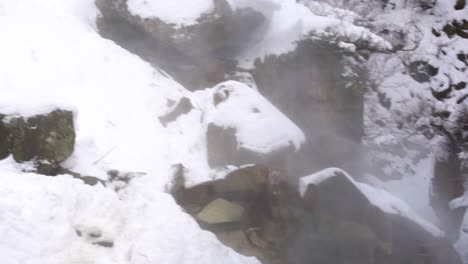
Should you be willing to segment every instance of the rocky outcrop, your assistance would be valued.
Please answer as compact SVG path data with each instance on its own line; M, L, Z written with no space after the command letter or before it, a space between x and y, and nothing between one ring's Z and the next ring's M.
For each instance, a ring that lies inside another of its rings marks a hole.
M224 82L205 92L206 96L204 100L213 104L205 111L207 126L206 137L208 162L211 168L229 165L240 166L253 163L269 165L279 169L286 169L286 159L300 149L305 140L303 132L288 117L283 114L257 91L241 83L233 81Z
M210 87L226 79L225 74L234 70L236 63L233 58L244 46L255 31L265 20L262 14L251 9L242 9L234 11L226 0L213 0L214 9L207 13L203 14L197 19L197 23L192 25L175 25L167 22L157 17L143 18L130 12L126 0L96 0L96 5L101 11L102 17L98 22L99 29L103 36L114 40L146 60L156 63L167 71L186 87L190 89L197 89Z
M220 241L242 254L259 258L264 263L277 263L300 264L304 263L327 264L331 263L342 264L376 264L423 263L444 264L449 263L454 264L461 263L451 244L443 238L429 231L419 223L401 214L387 212L373 204L346 173L336 170L326 177L319 176L319 180L309 182L299 191L287 182L279 171L270 170L266 167L256 165L234 171L221 180L209 182L190 188L181 188L174 195L178 203L199 222L202 227L215 233Z
M321 41L305 40L298 43L296 49L290 53L279 56L268 56L262 60L258 60L252 73L260 92L302 129L306 137L307 141L289 165L288 171L293 175L302 175L326 167L341 167L354 174L359 175L361 170L364 166L360 159L363 151L361 144L363 133L363 93L364 87L356 86L347 87L343 74L344 70L343 57L338 48Z
M3 116L0 121L0 133L1 153L3 158L7 155L11 154L16 161L19 162L35 161L39 169L46 172L52 169L71 155L74 149L75 135L73 116L72 112L64 110L55 110L49 113L28 117L28 118L12 116L7 117Z

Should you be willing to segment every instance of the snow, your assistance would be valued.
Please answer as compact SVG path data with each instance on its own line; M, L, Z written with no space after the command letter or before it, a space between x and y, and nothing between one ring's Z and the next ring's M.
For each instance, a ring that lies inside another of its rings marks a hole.
M175 1L159 0L129 0L127 3L128 8L131 13L144 19L147 18L157 18L169 24L173 24L177 27L194 25L200 17L204 14L210 13L214 8L214 0L179 0Z
M11 173L2 173L0 192L3 198L0 202L0 253L3 263L9 264L18 263L117 263L213 263L220 259L228 263L259 263L253 258L241 257L218 242L212 234L201 230L193 219L178 208L170 195L155 192L149 178L134 183L123 193L119 194L102 186L89 187L69 176L49 177L32 174ZM115 247L105 248L91 243L104 241L113 242ZM92 238L86 235L90 232L101 233L102 237ZM77 229L83 236L78 236Z
M349 44L362 40L368 41L372 47L383 50L387 50L391 48L391 44L364 27L355 25L355 20L357 20L357 15L351 12L336 14L336 10L325 4L320 4L313 2L308 6L298 3L294 0L257 1L235 0L230 0L231 5L236 9L247 8L251 8L263 14L267 20L264 32L258 32L262 35L256 38L252 43L249 43L249 47L239 58L242 67L247 68L253 67L253 63L256 58L262 59L268 55L278 55L287 53L294 50L297 42L309 38L315 38L333 41L343 39L340 45L350 49Z
M413 209L405 202L399 198L382 189L376 188L367 184L355 181L351 176L344 171L338 168L328 168L313 174L300 178L299 183L299 187L301 195L304 195L308 185L312 184L317 185L326 180L332 177L338 177L343 175L365 195L371 204L379 208L386 213L391 214L398 214L416 223L433 235L439 237L444 235L444 233L430 222L413 211Z
M24 172L30 164L16 164L11 157L0 161L0 193L3 197L0 203L0 253L4 264L26 263L31 264L42 263L130 263L134 264L155 263L215 263L222 259L224 263L259 263L255 258L241 256L221 244L213 234L201 230L194 220L179 207L164 188L171 178L171 166L189 158L184 153L191 152L192 157L202 157L206 148L195 134L191 140L191 132L204 127L199 121L192 128L189 115L181 117L176 123L187 133L178 134L163 126L157 118L168 111L167 101L176 101L192 94L166 75L110 41L102 38L95 31L94 19L97 13L93 0L10 1L0 0L0 23L2 30L0 37L2 43L0 67L0 113L28 116L45 113L58 107L74 110L77 137L74 154L62 165L83 175L107 178L106 172L111 169L144 173L119 193L101 185L90 187L68 175L49 177ZM94 244L98 239L111 240L115 247L105 248ZM194 163L200 174L209 175L210 169L207 165ZM190 149L190 140L197 141L198 149ZM92 232L101 232L100 239L88 235ZM78 236L76 228L82 233L83 237Z
M259 153L269 153L292 145L297 151L305 140L305 136L301 130L287 117L269 102L257 91L249 87L242 83L234 81L227 81L220 84L209 90L198 93L206 99L202 105L213 105L205 110L207 122L212 123L225 128L234 128L236 131L236 139L240 147ZM225 101L216 106L211 103L214 94L224 95L228 94Z
M388 180L384 181L378 177L368 175L366 181L374 186L385 190L403 200L415 210L415 211L426 219L435 224L439 222L434 210L430 204L430 193L432 189L432 181L434 157L428 157L417 164L415 169L416 173L414 175L408 174L401 179Z

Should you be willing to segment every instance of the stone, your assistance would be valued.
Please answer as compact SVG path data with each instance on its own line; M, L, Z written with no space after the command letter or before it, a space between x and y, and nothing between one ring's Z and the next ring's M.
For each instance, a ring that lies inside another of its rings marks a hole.
M7 125L4 122L5 115L1 115L0 113L0 160L5 158L10 154L9 151L9 129Z
M242 221L243 216L244 212L244 208L237 204L227 201L223 199L216 199L203 208L197 215L196 218L201 221L207 224L218 224L238 222Z
M342 221L361 222L366 219L367 211L370 207L369 201L345 175L339 171L335 171L335 176L328 178L316 185L312 184L308 185L304 194L304 202L307 208L312 211L318 210L322 212L337 218Z
M363 119L363 88L356 85L350 89L345 88L347 83L343 76L343 55L338 52L336 48L326 43L310 40L303 40L298 42L295 50L279 56L271 55L256 61L255 66L251 73L261 94L293 121L304 133L307 139L299 151L287 154L288 158L285 169L291 176L305 175L311 171L315 171L327 167L340 167L358 176L363 168L361 140L364 132Z
M336 170L333 175L313 184L308 185L304 194L305 207L311 214L298 228L289 244L285 249L287 255L301 263L306 260L316 263L344 263L357 264L366 263L370 264L385 263L432 263L436 264L455 263L461 263L459 257L448 239L441 237L437 237L412 220L399 214L386 213L371 203L342 171ZM307 254L300 252L311 252L319 247L321 252L325 252L323 256ZM323 229L323 217L329 227Z
M12 154L14 159L18 162L35 161L41 164L44 171L52 171L53 167L63 161L71 155L74 149L75 137L73 114L71 111L61 110L55 110L49 113L26 118L22 117L11 117L7 122L1 121L0 128L1 137L0 142L2 146L0 149L2 156L5 156L5 151L4 144L8 145L8 153Z
M183 97L170 112L160 117L159 118L160 122L165 126L169 123L174 121L180 116L188 113L194 108L189 98Z
M430 78L437 75L439 71L439 69L433 66L427 62L425 61L421 61L417 60L419 61L414 61L409 64L409 75L416 81L420 83L424 83L430 81Z
M96 5L103 15L98 21L98 28L102 35L115 41L127 49L139 55L144 59L152 63L156 62L186 87L190 89L197 89L210 87L224 80L226 74L234 70L237 64L232 58L243 49L251 37L255 36L255 30L265 23L266 19L261 13L251 9L233 10L227 0L213 0L214 8L211 12L203 14L197 19L197 23L190 25L174 25L166 22L156 17L142 18L129 12L126 0L96 0Z
M213 182L213 188L216 193L222 194L226 194L236 192L245 192L258 193L261 187L266 185L268 181L268 175L269 171L267 167L259 165L256 165L238 169L232 172L227 175L224 180L221 180Z
M236 128L218 126L218 125L210 123L208 126L206 135L207 139L207 146L208 164L212 167L221 167L229 165L241 166L247 164L265 164L266 166L284 169L287 158L295 152L294 146L290 144L279 149L266 153L258 153L242 147L239 147L240 145L236 138ZM220 97L215 97L213 101L220 103L223 99Z

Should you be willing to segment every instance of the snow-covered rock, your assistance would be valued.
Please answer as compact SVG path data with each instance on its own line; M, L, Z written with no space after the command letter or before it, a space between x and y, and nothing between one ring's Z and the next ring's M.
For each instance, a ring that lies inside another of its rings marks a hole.
M1 40L5 48L0 51L0 71L0 112L9 115L31 116L44 113L56 108L72 109L75 114L76 143L74 154L61 165L83 175L90 175L106 179L108 169L142 172L141 177L133 179L129 185L117 192L100 184L93 186L86 185L70 176L47 177L21 172L27 164L16 164L10 157L0 162L1 193L3 198L0 204L0 254L4 263L142 263L212 263L221 260L226 263L258 263L257 259L241 256L221 244L213 235L201 230L193 219L183 213L172 197L164 192L164 187L170 178L170 165L180 162L181 157L172 153L178 148L183 156L189 147L189 139L164 127L158 118L169 110L168 101L178 101L185 96L190 96L189 92L163 72L159 71L110 41L103 39L96 31L94 21L98 12L92 0L42 1L2 1L0 3ZM203 148L196 155L203 156Z
M214 124L224 127L230 127L236 129L236 138L239 143L239 147L245 148L260 153L268 153L290 145L297 151L305 140L304 134L291 120L282 113L259 93L253 89L241 83L231 81L220 84L213 89L213 99L215 104L215 109L207 118Z
M329 168L300 179L300 191L308 208L314 208L318 212L325 212L342 222L358 223L371 229L384 244L384 249L392 253L387 256L390 261L415 260L422 247L427 251L426 255L438 258L439 263L461 263L456 252L449 241L443 238L443 232L431 223L415 213L406 203L385 191L366 184L357 182L343 170L335 168Z
M376 188L364 183L356 182L351 176L341 169L335 168L329 168L308 176L302 177L300 180L300 191L303 196L305 194L309 185L316 185L318 186L322 183L335 178L340 178L349 184L351 184L349 188L354 188L365 196L370 203L380 209L384 212L390 214L396 214L406 218L418 224L428 232L435 236L442 236L443 232L433 224L416 213L403 201L384 190ZM342 206L348 206L346 204Z

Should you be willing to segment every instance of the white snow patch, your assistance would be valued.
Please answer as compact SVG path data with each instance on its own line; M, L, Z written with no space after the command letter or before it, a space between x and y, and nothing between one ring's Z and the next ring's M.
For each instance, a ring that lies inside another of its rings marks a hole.
M218 85L199 94L205 98L203 105L211 105L211 109L205 109L207 121L226 128L234 128L236 132L236 137L240 147L259 153L269 153L287 146L293 145L297 151L305 140L305 136L301 130L287 117L255 90L239 82L233 81L228 81ZM224 101L215 106L212 102L215 94L224 97Z
M374 186L385 190L403 200L415 210L419 214L433 223L438 223L439 220L430 204L430 193L432 189L432 182L434 157L428 157L417 164L415 169L416 173L414 175L408 174L397 180L393 180L383 181L379 178L374 176L368 176L368 181Z
M29 116L43 113L58 107L74 110L77 136L75 152L63 165L81 174L105 178L108 169L147 173L118 193L101 185L90 187L69 176L47 177L22 172L26 167L15 163L11 157L0 161L0 196L0 252L2 263L55 264L67 263L132 264L163 263L214 263L222 259L224 263L259 263L256 259L241 256L218 242L213 234L203 231L190 216L182 212L171 196L164 192L164 187L170 179L170 165L180 162L180 157L171 153L189 149L191 122L180 123L186 134L172 134L172 130L164 127L157 118L167 112L169 100L176 101L190 93L170 78L112 42L104 39L95 32L94 21L97 11L93 0L42 0L18 1L0 0L0 40L4 48L0 50L0 113ZM85 232L101 231L101 239L112 240L114 248L106 248L92 244L99 238L79 237L75 229ZM203 156L204 147L200 145L191 155ZM200 174L209 174L209 169L199 164Z
M196 24L198 19L204 14L211 12L214 8L214 0L179 0L175 1L171 0L129 0L127 3L129 11L134 15L144 18L157 18L169 24L174 24L178 27L183 26L188 26Z
M222 245L213 234L201 230L190 216L182 212L170 195L154 191L154 177L147 177L134 184L119 197L114 191L100 186L90 187L69 176L48 177L32 174L2 173L0 177L3 184L0 188L0 193L3 197L0 202L0 251L3 263L59 264L64 263L129 263L133 264L160 263L213 263L220 259L225 263L239 264L244 263L259 263L253 258L243 257ZM115 245L111 249L99 246L94 242L111 242ZM92 232L94 237L88 236Z

